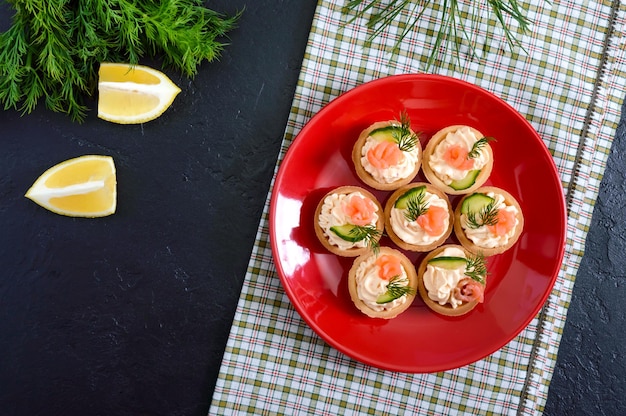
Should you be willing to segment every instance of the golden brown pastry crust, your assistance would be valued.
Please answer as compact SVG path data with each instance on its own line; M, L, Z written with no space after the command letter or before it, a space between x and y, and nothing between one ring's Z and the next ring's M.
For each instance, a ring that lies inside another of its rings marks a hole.
M376 228L381 232L376 240L379 240L384 230L384 212L380 203L374 195L368 191L360 187L354 186L341 186L330 191L322 197L317 206L314 216L314 228L316 236L324 247L333 254L344 257L355 257L372 250L368 247L351 248L346 250L342 249L337 246L330 243L322 228L319 226L319 217L326 197L332 194L349 194L355 192L359 192L364 196L372 200L376 205L378 209L378 219L376 223Z
M422 157L423 154L420 141L418 139L416 144L419 154L417 162L411 174L406 178L401 179L391 183L382 183L378 181L369 173L364 169L361 160L362 154L361 156L362 149L371 132L380 128L388 126L392 124L397 124L398 122L394 120L389 121L377 122L361 132L353 147L352 156L352 160L358 177L366 184L375 189L386 191L394 190L411 182L415 177L420 169ZM414 134L413 130L410 131Z
M396 245L405 250L419 252L424 252L429 251L443 244L447 238L451 235L453 229L454 217L454 212L446 194L431 184L424 182L416 182L404 186L393 192L388 199L384 209L385 223L385 227L386 233L389 237ZM449 224L447 229L441 237L433 243L425 245L417 245L408 243L402 240L394 231L391 224L391 211L397 199L410 189L414 188L425 185L427 192L435 195L447 202L449 217Z
M477 254L481 254L486 257L502 253L506 251L516 244L523 230L524 224L524 216L518 201L508 192L500 188L490 186L487 186L476 189L473 193L482 193L486 194L490 192L504 196L504 203L509 206L515 206L517 210L518 225L513 236L509 240L506 245L493 248L483 248L473 243L466 235L461 223L461 207L464 200L472 194L465 195L458 203L454 212L455 220L454 228L455 234L462 246L471 252Z
M444 183L430 167L429 162L431 156L440 142L445 139L448 133L454 132L463 127L469 127L476 137L480 139L485 136L481 132L469 126L459 125L453 125L440 130L431 137L424 150L423 154L422 169L429 182L446 193L452 195L459 195L471 193L476 189L483 185L490 176L493 166L493 151L488 143L481 149L488 152L489 162L482 169L478 175L473 185L466 189L462 190L456 190Z
M399 251L389 247L381 247L378 255L388 254L400 258L401 263L406 272L410 285L414 290L412 294L407 294L407 301L398 307L389 310L381 311L375 311L368 307L358 296L356 278L356 271L360 263L377 254L371 252L367 253L360 256L355 259L348 275L348 287L351 298L356 307L362 312L370 317L375 318L391 319L403 312L412 304L417 292L418 280L415 268L411 261L403 254Z
M440 314L447 316L460 316L466 314L475 308L479 302L475 300L473 301L464 303L454 308L449 304L441 305L437 302L429 298L427 290L424 283L423 277L430 259L436 257L448 247L455 247L461 249L465 252L466 257L472 255L470 252L461 246L453 244L448 244L440 247L427 254L420 264L418 271L418 290L422 299L430 309Z

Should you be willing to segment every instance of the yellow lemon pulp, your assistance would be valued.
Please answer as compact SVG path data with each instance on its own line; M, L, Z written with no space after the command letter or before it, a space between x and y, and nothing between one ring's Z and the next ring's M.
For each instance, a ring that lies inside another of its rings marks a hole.
M99 71L98 90L99 94L98 103L98 117L105 120L121 124L132 124L143 123L157 118L168 108L181 90L163 73L147 66L118 63L101 63Z
M41 206L51 211L62 215L78 217L101 217L113 214L116 209L116 173L113 160L110 156L87 155L64 161L48 169L38 178L27 192L25 196Z

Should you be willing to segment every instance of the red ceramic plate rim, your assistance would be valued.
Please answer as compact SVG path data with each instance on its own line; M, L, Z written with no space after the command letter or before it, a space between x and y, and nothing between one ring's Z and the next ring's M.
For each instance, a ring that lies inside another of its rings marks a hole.
M467 365L491 354L504 346L520 333L538 313L554 286L564 254L566 222L565 205L558 173L548 149L527 120L512 107L492 93L467 82L446 76L425 74L407 74L386 77L365 83L341 95L322 108L304 127L292 143L279 167L270 203L269 228L272 253L280 281L293 306L308 325L330 345L348 356L366 364L387 370L411 373L439 372ZM516 139L494 144L494 180L486 183L505 188L520 200L530 225L527 238L523 235L514 248L496 258L493 264L499 275L488 284L485 303L466 316L451 320L437 316L423 305L412 307L398 318L380 324L356 312L343 288L351 259L328 259L313 235L311 201L305 201L313 195L318 199L327 190L340 185L357 185L373 191L348 173L345 166L328 166L339 163L349 163L349 138L339 138L338 148L332 151L339 161L322 160L323 156L316 153L312 141L319 140L319 134L342 129L358 135L359 131L388 114L395 114L408 107L414 131L414 112L419 124L427 133L422 146L433 133L447 124L470 124L497 125L501 133L508 123L516 129ZM377 338L390 337L392 342L399 342L405 329L425 325L421 332L440 336L444 328L479 328L486 341L468 341L471 345L450 346L450 340L422 341L418 333L408 336L416 346L398 349L408 360L395 359ZM519 316L512 314L493 335L483 327L483 322L498 326L498 314L488 308L504 311L507 295L521 304ZM335 263L329 268L342 275L334 277L336 283L325 283L317 265L313 264L313 255L319 264L321 258ZM446 122L434 122L439 117L420 113L443 109L450 110ZM538 192L543 192L550 205L537 212ZM508 291L514 290L529 291L527 304ZM512 288L506 283L518 278L523 281ZM366 332L379 334L370 340L376 347L370 346ZM536 193L528 191L537 181L541 182ZM372 100L379 100L381 111L372 106ZM324 173L313 172L316 166L323 168ZM518 156L526 148L530 155ZM518 190L513 193L505 184ZM533 227L534 219L541 223Z

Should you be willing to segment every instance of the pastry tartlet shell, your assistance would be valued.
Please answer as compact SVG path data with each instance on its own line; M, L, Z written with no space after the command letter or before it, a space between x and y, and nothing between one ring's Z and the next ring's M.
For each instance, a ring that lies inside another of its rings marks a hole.
M382 183L378 181L369 173L364 169L361 160L362 149L365 144L366 140L373 131L391 125L398 125L396 120L376 122L361 132L353 147L352 154L352 159L355 170L359 178L367 185L375 189L385 191L392 191L411 182L415 177L419 171L422 161L423 153L420 141L416 140L416 146L418 149L418 158L412 173L407 177L391 183ZM409 130L414 134L414 130Z
M412 303L417 294L418 279L416 269L410 260L404 254L397 250L389 247L381 247L378 254L371 252L361 255L355 259L348 275L348 287L351 299L357 308L362 312L368 316L374 318L390 319L394 318L407 309ZM360 263L369 259L371 256L384 255L384 254L396 256L400 259L402 265L406 272L409 281L409 285L415 291L411 294L407 294L407 301L401 305L393 309L382 311L375 311L370 308L358 297L356 279L356 272Z
M470 256L473 254L460 245L452 244L447 244L436 249L427 254L418 267L418 291L425 304L433 311L442 315L449 316L459 316L467 314L477 306L479 302L476 300L464 303L454 308L448 303L441 305L437 302L429 298L427 290L424 283L423 277L427 267L429 260L436 257L448 247L455 247L464 251L466 257Z
M494 160L491 146L487 143L481 150L488 152L488 163L482 169L476 178L474 184L466 189L460 190L456 190L443 182L431 168L429 164L430 157L434 152L438 144L445 139L448 133L456 131L464 127L469 127L476 137L480 139L484 137L482 133L476 129L470 126L460 125L453 125L440 130L433 135L427 144L423 152L422 169L429 182L446 193L452 195L461 195L471 193L483 185L487 180L492 172Z
M470 194L464 196L457 204L454 214L455 219L454 228L455 235L463 247L473 253L477 254L481 254L485 257L503 253L516 244L524 228L524 218L522 210L517 200L508 192L500 188L491 186L485 186L477 189ZM472 194L479 193L486 194L490 192L504 196L504 204L511 206L515 206L517 210L516 218L518 219L518 224L514 234L509 240L506 245L492 248L483 248L473 243L466 235L461 223L461 209L463 201Z
M380 232L377 241L381 239L384 229L384 212L380 203L372 193L363 188L356 186L340 186L330 191L323 196L317 206L314 216L314 228L316 236L322 245L330 252L342 257L355 257L371 251L370 247L357 247L344 250L335 245L331 244L319 224L319 217L326 197L332 194L349 194L354 192L358 192L370 199L375 203L378 209L378 218L376 223L376 227Z
M393 192L388 199L384 208L385 224L386 233L393 242L399 247L407 251L422 252L430 251L443 244L452 233L454 220L454 212L450 203L449 199L446 194L436 187L429 183L423 182L415 182L404 186ZM449 224L447 229L439 239L428 245L417 245L408 243L401 239L395 232L392 227L391 220L391 211L397 199L410 189L414 188L424 186L428 192L436 195L440 198L446 201L449 215Z

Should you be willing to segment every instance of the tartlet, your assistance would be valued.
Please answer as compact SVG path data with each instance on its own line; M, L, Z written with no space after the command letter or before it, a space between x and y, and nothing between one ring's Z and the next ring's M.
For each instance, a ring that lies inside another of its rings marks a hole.
M411 182L415 177L420 169L422 157L422 149L418 135L410 129L408 121L404 119L400 122L394 120L388 121L376 122L361 132L353 147L352 154L352 159L356 173L363 182L375 189L386 191L394 190Z
M455 217L454 232L462 246L474 253L480 253L485 256L490 256L502 253L511 248L518 240L523 230L524 224L524 216L519 203L510 193L500 188L489 186L479 188L474 192L463 197L455 208Z
M316 236L324 247L332 253L344 257L356 257L369 251L373 245L377 245L384 230L384 213L381 205L374 195L361 187L353 186L341 186L330 191L322 197L317 206L314 216L314 228Z
M489 144L491 138L487 138L479 131L469 126L461 125L453 125L440 130L431 137L424 150L423 156L422 169L428 181L448 194L457 195L470 193L484 184L490 176L494 161L492 148Z
M421 182L416 182L404 186L392 193L385 204L384 212L386 233L393 242L402 249L419 252L429 251L441 245L452 234L454 218L452 207L446 194L429 183Z
M351 299L357 308L363 313L372 318L392 319L407 309L413 301L417 292L418 279L414 265L406 256L399 251L389 247L380 247L378 253L370 252L357 257L354 261L348 275L348 287ZM396 297L390 289L393 285L397 285L394 290L401 286L400 296ZM395 271L387 264L397 262ZM379 277L381 273L387 273L387 278Z
M483 258L475 256L460 245L449 244L440 247L427 254L420 264L418 270L418 289L420 296L428 307L435 312L447 316L460 316L468 313L483 301L486 284L486 267ZM479 270L480 281L468 276L468 259L480 262L484 270Z

